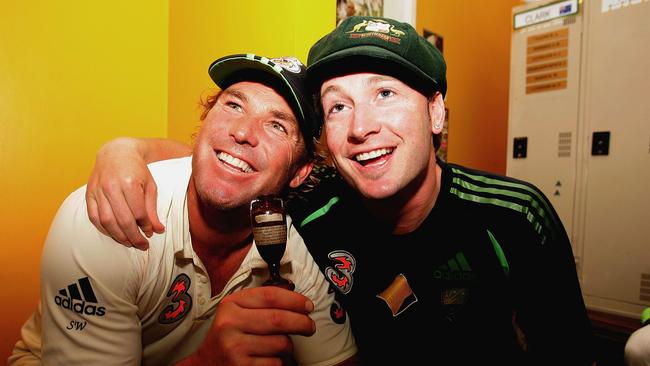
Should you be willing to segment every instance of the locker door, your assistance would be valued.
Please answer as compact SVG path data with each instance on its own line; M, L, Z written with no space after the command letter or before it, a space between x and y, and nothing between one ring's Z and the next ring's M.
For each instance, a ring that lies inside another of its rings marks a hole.
M539 187L554 205L569 235L573 229L574 200L575 194L576 148L578 120L582 15L578 13L515 29L512 34L508 137L507 175L528 181ZM554 3L548 1L524 5L513 8L513 17L516 25L518 17L533 19L545 15L543 4ZM577 7L577 2L565 2L573 6ZM555 1L553 6L563 6ZM574 253L580 252L574 246Z
M601 2L589 2L584 14L585 28L583 105L581 123L584 127L580 142L583 160L579 185L581 191L578 207L581 213L579 221L583 223L580 236L583 242L582 283L588 307L637 318L643 306L650 306L650 46L650 1L632 1L602 0ZM594 132L602 132L595 137L609 135L609 151L604 155L606 143L594 141Z

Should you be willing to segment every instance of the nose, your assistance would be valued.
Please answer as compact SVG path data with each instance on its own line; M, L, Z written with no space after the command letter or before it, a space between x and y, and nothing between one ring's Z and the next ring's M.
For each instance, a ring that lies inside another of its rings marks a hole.
M230 136L239 144L247 144L251 146L256 146L258 142L257 135L256 121L252 118L240 118L233 122L229 132Z
M377 114L376 109L367 103L362 104L356 104L355 106L352 120L349 126L349 140L358 142L364 141L373 135L378 133L381 129L380 116Z

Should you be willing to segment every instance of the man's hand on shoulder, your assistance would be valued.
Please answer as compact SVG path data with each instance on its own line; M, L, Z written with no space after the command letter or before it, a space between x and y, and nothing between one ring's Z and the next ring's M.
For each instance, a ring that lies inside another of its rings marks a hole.
M86 201L88 214L91 221L98 230L122 244L143 249L148 249L147 237L151 237L154 233L163 233L165 228L158 218L156 210L157 186L146 164L161 160L189 156L192 150L189 146L176 141L157 138L135 138L121 137L112 140L103 145L97 153L96 163L90 176L86 191Z

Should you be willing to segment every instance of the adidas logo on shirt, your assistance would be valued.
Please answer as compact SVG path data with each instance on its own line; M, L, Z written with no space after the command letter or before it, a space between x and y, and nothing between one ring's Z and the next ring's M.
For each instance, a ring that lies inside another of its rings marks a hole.
M446 264L440 265L434 272L434 278L438 279L447 280L470 280L474 278L471 268L463 253L464 252L457 252L455 256L449 259Z
M78 279L78 283L73 283L67 286L67 288L60 289L55 297L55 302L58 306L83 315L100 316L104 316L106 312L106 308L102 306L99 306L98 302L88 277Z

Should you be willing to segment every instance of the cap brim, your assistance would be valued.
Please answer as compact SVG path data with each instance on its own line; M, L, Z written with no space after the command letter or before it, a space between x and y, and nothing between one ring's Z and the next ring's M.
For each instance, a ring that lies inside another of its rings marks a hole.
M344 49L331 54L308 67L310 75L310 83L312 87L316 87L325 80L333 77L352 73L377 71L395 76L401 79L408 76L410 81L419 85L423 85L427 84L436 86L439 83L410 62L402 57L392 52L380 47L372 45L361 45ZM409 75L400 74L401 71L406 71ZM398 68L391 70L391 66Z
M257 70L265 72L273 76L280 77L281 79L281 70L276 70L271 65L263 62L264 58L255 59L252 55L235 55L219 59L212 63L209 68L209 74L212 80L223 90L233 84L230 80L232 76L241 71L246 70Z

